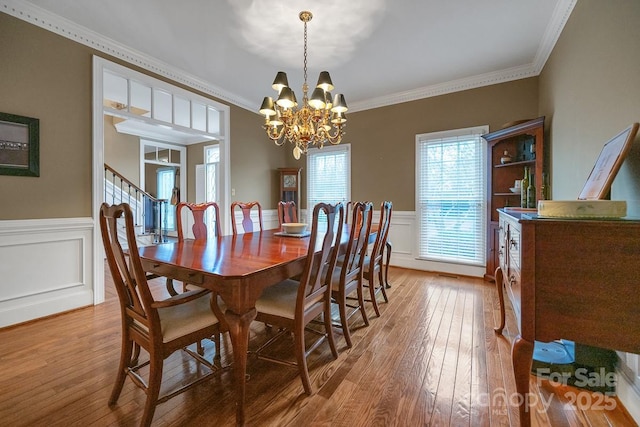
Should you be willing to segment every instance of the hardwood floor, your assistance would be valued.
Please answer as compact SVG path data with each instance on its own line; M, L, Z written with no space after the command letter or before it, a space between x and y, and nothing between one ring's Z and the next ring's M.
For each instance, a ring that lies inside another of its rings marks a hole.
M496 336L492 330L498 318L497 295L494 286L477 279L445 277L430 273L392 268L390 274L389 304L380 304L381 318L374 317L372 308L368 306L371 325L366 327L354 316L353 348L347 350L343 337L337 333L339 358L333 361L328 345L324 345L309 356L309 369L316 392L311 396L305 395L296 369L250 358L248 366L247 407L248 425L256 426L518 426L515 388L510 357L510 342L515 334L515 320L509 311L504 337ZM120 314L111 278L106 274L107 300L104 304L9 328L0 331L0 424L7 426L136 426L145 398L144 393L127 380L117 405L111 409L107 404L120 352ZM636 426L616 399L601 397L575 388L557 386L532 376L533 426ZM157 407L154 426L231 426L236 421L231 371L224 371L209 381ZM206 370L183 352L175 352L165 363L163 387L167 387ZM252 327L252 349L272 332L256 322ZM293 354L290 341L285 339L274 351L283 355ZM157 278L153 287L160 297L164 294L164 282ZM227 335L223 343L223 352L231 348ZM213 352L212 344L206 343L207 355ZM225 354L222 361L230 362L232 358Z

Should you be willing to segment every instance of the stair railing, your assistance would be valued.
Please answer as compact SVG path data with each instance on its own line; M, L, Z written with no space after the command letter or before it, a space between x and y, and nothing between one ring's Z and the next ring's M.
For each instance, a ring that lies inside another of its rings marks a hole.
M166 211L168 204L167 199L158 199L140 188L114 169L105 163L104 166L104 177L105 181L104 192L104 201L111 204L128 203L133 211L136 227L142 226L142 234L153 234L154 238L154 243L166 242Z

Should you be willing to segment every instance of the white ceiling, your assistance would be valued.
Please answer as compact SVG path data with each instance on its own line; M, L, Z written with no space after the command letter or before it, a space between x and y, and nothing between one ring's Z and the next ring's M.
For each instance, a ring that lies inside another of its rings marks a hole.
M288 73L290 85L301 100L303 53L303 25L297 14L302 10L310 10L314 16L308 27L308 82L314 87L320 70L330 71L335 87L334 93L344 93L351 111L355 111L538 75L570 14L576 0L317 0L108 0L1 0L6 13L8 4L27 10L31 15L12 13L55 32L173 78L255 112L263 97L275 95L270 84L279 69Z

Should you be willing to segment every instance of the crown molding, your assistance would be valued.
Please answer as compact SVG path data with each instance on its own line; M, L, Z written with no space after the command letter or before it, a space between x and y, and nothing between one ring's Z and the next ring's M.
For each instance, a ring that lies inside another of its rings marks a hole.
M247 99L231 93L204 80L95 32L23 0L0 0L0 11L117 58L232 104L255 113L255 105ZM550 22L547 27L540 46L533 63L489 73L451 81L440 84L428 86L363 101L350 103L350 111L354 112L397 104L511 81L536 76L540 74L576 4L577 0L559 0Z
M353 112L360 111L413 101L476 88L535 76L538 74L531 63L530 65L521 66L475 76L451 81L445 83L422 87L408 91L393 94L359 102L350 102L348 111Z
M24 0L0 0L0 11L17 18L104 53L122 60L151 72L187 86L227 102L251 111L255 111L255 105L248 100L231 93L183 70L173 66L104 36L58 15L54 14Z
M534 67L537 71L538 75L541 72L564 28L578 0L560 0L557 4L551 19L545 31L539 48L534 60Z
M577 0L559 0L555 8L551 19L544 33L541 44L534 59L533 63L521 66L510 68L489 73L451 81L440 84L428 86L358 102L352 102L348 105L351 112L355 112L397 104L442 95L525 78L538 76L541 72L574 8Z

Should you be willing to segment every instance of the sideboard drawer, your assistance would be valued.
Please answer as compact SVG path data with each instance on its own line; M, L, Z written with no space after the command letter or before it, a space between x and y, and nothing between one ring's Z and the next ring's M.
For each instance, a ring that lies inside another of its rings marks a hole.
M519 269L520 265L521 247L521 240L520 231L514 226L510 224L508 232L508 240L509 264L510 269Z
M518 324L520 330L521 308L521 282L520 271L516 268L510 268L508 274L506 278L506 286L512 306L514 310Z

